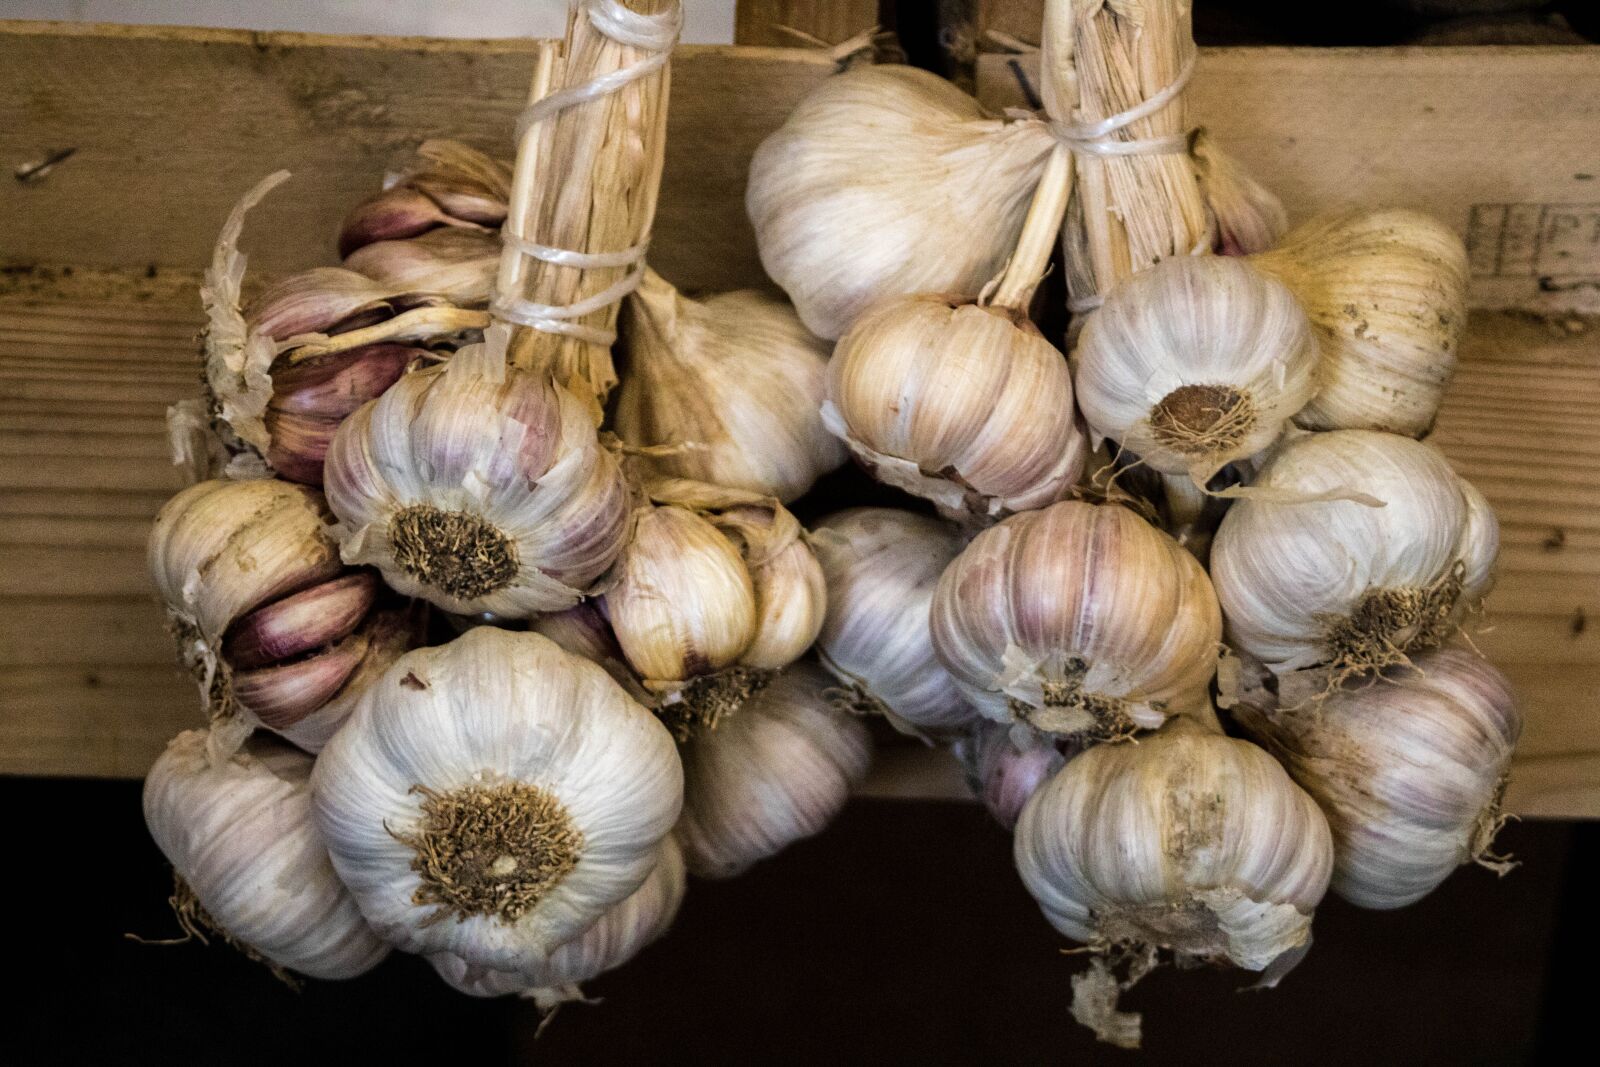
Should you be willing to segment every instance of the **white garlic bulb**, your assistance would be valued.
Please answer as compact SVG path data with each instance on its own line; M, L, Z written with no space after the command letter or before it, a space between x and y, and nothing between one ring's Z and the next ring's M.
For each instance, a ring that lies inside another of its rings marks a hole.
M310 784L312 758L276 742L257 738L229 757L213 758L206 731L186 731L171 741L148 773L143 792L144 815L153 839L172 865L179 883L173 903L186 930L201 937L211 931L269 964L319 978L350 978L370 970L385 958L390 949L365 922L353 899L338 879L313 821Z
M1233 711L1240 724L1279 758L1299 784L1319 803L1332 829L1335 848L1334 891L1360 907L1396 908L1423 898L1459 866L1476 860L1503 872L1508 864L1487 854L1502 819L1498 805L1523 719L1508 680L1482 657L1462 648L1446 648L1416 656L1415 666L1394 668L1380 684L1354 683L1328 697L1315 711L1282 710L1245 703Z
M1330 668L1336 676L1368 671L1404 661L1408 653L1436 645L1453 631L1462 614L1486 594L1498 543L1493 514L1433 447L1396 435L1361 429L1303 435L1280 446L1251 484L1293 498L1358 490L1383 506L1345 499L1286 502L1251 495L1234 503L1222 521L1211 551L1211 571L1232 643L1278 673L1317 666Z
M937 76L907 66L858 67L829 79L800 103L785 124L762 143L752 160L746 199L764 269L788 294L805 326L822 338L838 339L864 309L885 297L920 292L952 293L974 298L1011 255L1033 192L1056 141L1040 121L1006 123L990 117L976 101Z
M1430 431L1455 365L1457 346L1467 318L1468 263L1462 239L1436 219L1413 211L1389 209L1348 213L1308 223L1291 231L1275 249L1250 258L1253 265L1281 279L1298 297L1319 334L1322 357L1319 392L1295 419L1303 427L1319 430L1357 428L1382 430L1419 437Z
M962 548L963 540L951 526L929 517L891 508L857 508L834 514L817 524L811 543L827 583L827 612L817 643L822 664L854 693L856 701L880 711L898 726L914 732L941 735L964 728L977 716L934 654L928 611L939 576Z
M1317 343L1308 320L1292 293L1280 282L1235 257L1182 257L1168 259L1119 283L1086 323L1073 354L1073 378L1080 410L1097 439L1111 438L1159 473L1188 475L1201 486L1225 464L1257 454L1273 443L1316 389Z
M378 566L390 587L458 614L491 613L512 619L571 606L613 562L627 537L628 491L615 458L599 443L586 404L545 376L505 366L486 345L459 351L448 365L407 374L377 400L362 407L340 426L326 457L325 484L329 505L341 521L341 552L347 562Z
M577 936L646 881L682 804L682 770L668 731L597 666L568 653L540 635L479 626L440 648L418 650L401 658L368 692L317 760L313 778L316 816L336 868L374 929L400 948L424 954L449 953L477 966L523 974L536 982L556 949Z
M1014 857L1023 881L1057 931L1104 953L1115 948L1167 949L1184 959L1225 962L1256 972L1295 958L1309 943L1313 913L1328 887L1334 861L1329 826L1314 802L1264 750L1181 718L1135 744L1097 746L1073 758L1028 801L1015 830ZM1117 1044L1138 1045L1138 1019L1115 1011L1115 997L1096 987L1106 973L1102 962L1095 973L1074 979L1074 1016Z
M1154 728L1201 697L1213 674L1222 621L1212 586L1197 561L1175 541L1123 507L1065 501L1043 510L1019 514L979 534L946 569L937 586L930 615L934 649L961 689L983 714L998 721L1022 721L1050 734L1121 737L1136 728Z
M786 503L803 495L820 476L840 466L847 459L843 445L822 426L819 409L824 397L829 346L808 333L788 304L756 291L727 292L699 300L687 299L655 272L648 272L637 290L624 301L620 329L627 362L614 413L616 432L635 446L679 446L679 451L639 458L644 470L770 495Z
M853 716L834 707L826 695L831 679L817 667L805 661L789 666L712 721L693 726L681 748L684 770L684 811L676 831L691 872L706 877L731 877L796 841L821 831L843 807L851 788L864 777L871 760L871 743L865 727Z
M676 915L686 890L686 872L682 851L670 834L660 845L656 865L642 886L627 898L610 909L585 932L555 949L537 977L477 966L449 953L435 953L427 959L450 986L468 995L486 997L519 994L535 1000L545 1010L582 995L577 985L624 964L667 931Z
M378 673L415 642L416 620L379 604L380 585L373 573L347 569L339 560L322 495L308 487L264 479L239 481L212 480L192 485L169 500L157 515L148 544L149 571L164 602L182 662L196 678L209 714L220 725L213 737L223 750L240 743L251 728L262 725L315 753L349 713L354 700Z
M918 295L884 301L862 315L837 345L830 367L824 421L877 480L932 501L946 517L991 517L1041 507L1066 496L1081 475L1090 449L1075 416L1072 381L1066 361L1027 318L1025 309L983 305L940 296Z

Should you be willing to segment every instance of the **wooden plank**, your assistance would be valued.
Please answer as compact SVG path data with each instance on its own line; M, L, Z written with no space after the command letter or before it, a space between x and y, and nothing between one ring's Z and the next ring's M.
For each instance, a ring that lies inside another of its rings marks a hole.
M736 10L735 44L794 47L803 39L784 30L792 30L830 44L838 44L881 23L879 0L739 0Z
M229 206L260 177L282 166L295 174L292 182L258 209L246 240L253 267L273 274L333 261L337 222L350 206L379 188L383 173L426 137L451 136L504 154L531 72L531 42L361 38L214 30L0 22L0 161L7 173L0 185L0 265L202 267ZM652 254L653 265L684 287L726 289L763 283L742 200L749 155L806 91L835 70L832 61L815 50L683 46L675 56L666 169ZM40 178L12 181L11 172L69 149L75 151Z
M1320 49L1264 48L1204 49L1190 91L1191 119L1205 125L1283 199L1294 220L1332 209L1379 204L1418 208L1435 214L1467 236L1472 254L1474 302L1484 307L1600 313L1600 107L1600 52L1593 48L1502 48ZM1024 56L984 55L978 61L978 96L993 107L1021 106L1025 100L1012 64L1037 85L1037 53Z

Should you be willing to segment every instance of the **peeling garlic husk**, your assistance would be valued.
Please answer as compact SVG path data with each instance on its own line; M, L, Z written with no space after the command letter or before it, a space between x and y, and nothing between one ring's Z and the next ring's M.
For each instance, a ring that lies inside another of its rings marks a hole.
M943 516L971 521L1044 506L1067 496L1083 473L1090 446L1075 416L1073 386L1066 360L1021 311L938 296L917 295L885 301L861 316L838 345L831 362L823 421L877 480L932 501Z
M373 242L411 238L442 226L469 229L497 229L504 221L511 190L511 167L459 141L435 139L421 143L414 157L398 172L386 177L384 190L353 208L346 216L339 235L339 254L342 258Z
M1197 561L1175 541L1121 506L1063 502L1040 511L1019 514L979 534L944 571L933 598L930 619L935 652L968 698L988 719L1023 722L1045 733L1095 740L1121 738L1136 729L1152 729L1204 699L1221 637L1221 617L1211 583Z
M838 339L866 308L887 297L920 292L949 292L972 298L1001 270L1017 241L1035 185L1056 142L1043 123L1033 120L1009 123L991 117L975 100L933 74L903 66L870 66L835 75L803 100L782 127L759 146L752 160L746 202L765 271L787 292L805 326L822 338Z
M1222 521L1211 551L1211 573L1226 620L1230 642L1280 675L1312 667L1330 670L1334 680L1405 661L1406 655L1440 644L1488 591L1498 550L1498 527L1486 501L1454 473L1442 455L1431 446L1397 435L1359 429L1302 435L1279 446L1250 485L1302 498L1359 490L1371 500L1336 499L1287 502L1249 496L1235 502Z
M277 481L202 481L173 497L159 512L148 542L149 571L166 608L182 664L195 676L209 714L225 726L213 734L221 746L238 745L253 726L265 726L310 752L319 750L375 675L417 641L417 620L407 612L380 607L377 577L343 567L331 534L325 502L314 489Z
M537 984L557 949L577 937L646 882L682 805L682 770L669 732L598 667L537 635L479 626L440 648L419 650L402 657L362 698L354 713L319 756L313 776L316 817L337 870L375 931L399 947L422 954L449 953L474 966L513 972Z
M1242 727L1281 760L1293 778L1320 804L1332 830L1335 849L1333 891L1360 907L1387 909L1408 905L1427 895L1461 865L1476 861L1503 874L1513 864L1488 852L1503 819L1499 806L1523 718L1509 680L1478 654L1452 646L1419 655L1412 666L1392 668L1381 684L1350 683L1313 710L1287 710L1247 700L1232 712Z
M1455 365L1458 345L1467 320L1468 265L1464 243L1452 230L1427 215L1399 208L1345 213L1309 223L1292 230L1274 250L1250 258L1256 267L1281 279L1297 295L1319 335L1322 357L1319 392L1296 417L1297 424L1312 430L1373 429L1420 437L1430 432Z
M180 880L172 902L186 931L203 939L213 933L269 965L324 979L351 978L370 970L385 958L391 948L371 930L337 876L312 819L310 786L311 758L277 742L257 738L230 756L215 758L207 732L193 729L173 739L151 769L144 784L143 805L148 829Z
M657 475L683 477L773 496L786 503L804 494L820 476L840 466L847 459L843 446L824 428L820 416L830 346L809 334L787 303L755 291L725 293L698 300L686 298L652 270L624 303L620 324L627 365L617 397L613 426L624 440L636 446L675 446L678 450L639 458L640 468Z
M1316 390L1318 349L1310 323L1289 288L1238 258L1205 256L1168 259L1120 283L1087 321L1072 356L1076 400L1098 444L1109 437L1161 474L1187 474L1201 487L1225 464L1255 455L1272 444Z
M859 508L833 514L818 523L810 540L826 581L827 612L818 640L819 659L830 672L852 691L852 702L879 712L904 731L938 737L964 729L978 717L975 709L964 699L934 653L928 611L940 575L965 544L956 529L933 518L891 508Z
M1014 828L1028 800L1055 775L1079 746L1067 746L1070 752L1063 752L1061 746L1039 740L1019 746L1012 730L1005 725L984 720L974 725L968 735L956 742L952 749L962 766L969 788L1001 825L1009 830Z
M835 707L828 694L832 679L807 660L785 667L757 691L726 710L712 723L695 729L681 747L684 770L684 810L676 831L691 872L703 877L730 878L793 843L822 830L842 810L852 787L863 779L871 762L871 741L866 729L854 716Z
M437 972L452 988L472 996L489 997L517 994L533 1000L542 1010L549 1010L564 1002L581 998L580 984L622 965L668 931L686 891L686 871L681 849L670 835L659 845L657 863L642 887L610 909L586 931L555 949L537 977L476 966L448 953L434 953L427 958Z
M434 230L405 240L386 240L363 246L344 258L344 267L375 279L380 284L409 292L427 293L459 307L478 308L487 306L498 266L502 247L498 233L452 228Z
M1179 719L1132 745L1099 745L1075 757L1029 800L1016 827L1014 853L1022 880L1056 930L1097 950L1096 966L1074 980L1074 1016L1116 1043L1137 1046L1139 1019L1116 1011L1115 996L1098 987L1109 980L1108 955L1170 950L1182 960L1225 962L1274 977L1308 947L1314 910L1328 887L1335 857L1328 824L1314 802L1265 751L1189 720Z
M390 587L460 615L488 613L513 619L574 605L616 559L628 534L629 493L615 457L599 443L586 405L546 377L506 366L481 345L457 352L448 365L409 373L377 400L364 406L341 425L328 452L324 480L346 562L378 566Z

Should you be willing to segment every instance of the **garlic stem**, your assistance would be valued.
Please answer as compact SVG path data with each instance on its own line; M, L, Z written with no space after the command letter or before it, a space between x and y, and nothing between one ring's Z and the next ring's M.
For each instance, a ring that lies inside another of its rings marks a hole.
M990 300L991 305L1024 314L1047 268L1063 222L1073 183L1074 163L1072 151L1066 145L1058 145L1051 154L1036 190L1015 251L1000 279L998 287Z
M324 338L297 345L298 338L289 338L280 347L293 349L287 360L292 366L310 359L346 351L367 345L398 340L418 341L486 328L491 321L487 312L440 306L418 308L372 326L329 337L315 334L301 336Z

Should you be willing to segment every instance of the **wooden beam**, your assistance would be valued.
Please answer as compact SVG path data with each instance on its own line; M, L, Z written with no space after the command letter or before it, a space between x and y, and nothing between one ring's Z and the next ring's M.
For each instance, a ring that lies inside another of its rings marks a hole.
M735 44L795 47L803 40L785 30L792 30L830 44L837 44L880 24L879 0L739 0L736 10Z

